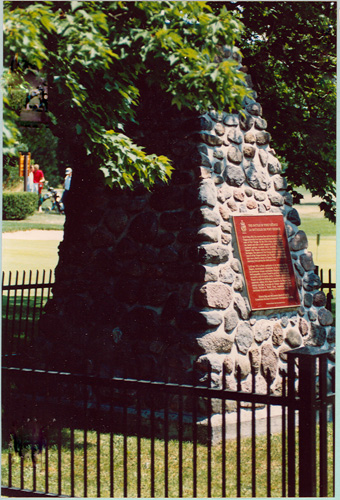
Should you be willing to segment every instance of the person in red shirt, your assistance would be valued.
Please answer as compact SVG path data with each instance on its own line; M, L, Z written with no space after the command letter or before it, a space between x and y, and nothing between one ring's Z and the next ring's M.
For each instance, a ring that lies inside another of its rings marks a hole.
M43 199L42 198L42 192L43 184L45 180L43 172L40 168L38 164L33 165L33 192L37 193L39 196L38 207L38 211L40 212L42 211L42 207L41 207Z
M41 195L43 184L45 180L43 172L40 168L38 164L33 165L33 192L37 193Z

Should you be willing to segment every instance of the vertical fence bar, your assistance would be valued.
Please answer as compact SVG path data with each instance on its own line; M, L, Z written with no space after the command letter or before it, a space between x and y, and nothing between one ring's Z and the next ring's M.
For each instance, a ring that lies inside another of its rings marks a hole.
M169 446L168 448L169 440L169 400L168 393L166 393L164 403L164 498L168 498L169 494Z
M49 493L49 429L46 430L45 447L45 492L48 493Z
M295 358L288 353L287 358L288 356L288 439L287 443L288 447L288 497L295 497L296 493L296 461L295 456L296 452L295 441L295 436L296 432L295 425L295 396L296 398L295 389Z
M114 433L112 428L112 424L115 420L114 408L114 404L113 391L111 393L110 410L111 416L110 437L110 497L113 498L114 496L115 472L114 461L115 456L114 455Z
M83 386L83 394L84 392L83 401L84 420L83 439L83 451L84 455L83 478L83 484L84 498L88 497L88 482L87 478L88 458L88 441L87 443L88 435L87 431L88 427L88 387L85 383Z
M10 298L11 290L10 290L12 278L12 274L10 270L9 272L8 285L7 297L6 308L6 317L5 321L4 330L2 333L4 339L4 331L6 332L5 337L5 353L8 354L12 354L11 343L9 333L8 322L9 324L9 316ZM5 278L5 273L3 273L3 282Z
M267 407L267 497L271 497L271 406L268 402ZM271 380L270 376L270 372L268 369L267 374L267 394L269 397L270 393L270 386Z
M283 402L282 409L282 433L281 437L282 455L282 497L286 497L286 438L287 440L286 431L286 406ZM287 375L284 371L282 378L282 395L286 398L286 387Z
M192 426L193 426L192 430L193 436L192 438L193 442L192 451L193 449L193 498L197 498L197 418L198 396L193 392L192 407ZM196 386L196 378L197 374L194 366L193 375L193 386Z
M207 408L208 413L207 446L207 497L211 499L211 492L212 470L212 462L211 464L212 458L212 424L211 420L212 416L212 404L211 397L208 397L208 410ZM212 384L212 370L211 365L208 374L208 387L210 388Z
M125 390L123 393L123 468L124 490L124 498L128 497L128 457L127 434L128 430L127 423L127 413L128 415L127 408L127 394Z
M140 392L138 389L137 396L137 497L140 498L141 496L141 407Z
M251 423L252 455L252 496L256 498L256 406L254 401L252 404L252 418ZM256 370L252 369L252 393L255 394L255 388L256 388L255 384L256 380L255 375L255 371Z
M33 343L35 335L35 324L36 312L37 294L37 288L35 288L34 295L33 312L32 319L31 338L30 337L31 344ZM36 284L38 284L39 278L39 270L37 270L36 273Z
M18 286L18 278L19 274L18 271L16 271L16 275L14 291L13 311L12 316L12 324L10 341L13 349L14 343L15 334L16 316L16 306L18 290L17 288Z
M178 433L179 455L179 464L178 462L179 468L179 497L182 498L183 496L183 398L180 394L179 396L179 400L178 423Z
M32 271L29 272L28 289L27 301L26 312L25 331L25 336L24 343L25 347L27 347L28 339L28 335L29 327L28 329L29 323L30 301L31 297L31 293L32 275Z
M241 413L240 398L237 401L237 497L241 497ZM241 372L238 366L237 373L237 391L240 392L241 390Z
M74 452L75 454L74 439L74 424L73 415L71 419L70 434L70 470L71 492L71 496L74 497L75 495L75 473L74 469L75 465ZM71 392L71 408L73 408L75 403L75 384L71 382L71 384L72 384L70 388Z
M326 400L327 394L327 379L328 365L326 356L322 356L319 360L319 397L320 401L319 418L319 424L320 428L319 437L319 455L320 469L319 473L320 491L320 497L328 497L328 486L327 463L327 404Z
M21 292L20 304L19 313L18 329L17 338L17 344L16 342L17 347L16 349L18 353L20 347L21 341L21 327L23 310L24 294L24 289L22 289ZM23 271L23 274L21 282L23 287L24 287L25 281L25 271Z
M151 437L151 444L150 442L151 447L150 451L151 455L151 462L150 466L151 470L150 472L151 476L150 478L151 482L151 497L154 498L155 496L155 416L154 401L154 397L151 393L150 415Z
M226 401L223 396L222 403L222 459L221 463L222 467L222 497L225 498L226 496ZM224 363L222 366L222 390L225 391L226 389L226 367Z

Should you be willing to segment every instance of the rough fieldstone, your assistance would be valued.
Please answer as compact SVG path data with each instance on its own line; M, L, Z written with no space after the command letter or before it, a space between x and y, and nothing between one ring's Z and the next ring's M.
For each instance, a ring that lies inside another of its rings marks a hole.
M261 357L259 349L256 347L251 347L248 354L249 354L249 357L252 370L254 374L257 374L259 372L260 368L260 363Z
M260 343L261 343L266 340L271 336L272 332L272 324L270 321L266 320L263 319L258 321L255 326L255 332L254 336L256 341Z
M234 307L235 309L238 313L241 319L245 320L249 318L250 314L250 308L249 303L247 299L238 294L236 294L234 300Z
M256 142L256 138L254 132L249 131L244 134L244 142L247 144L255 144Z
M313 256L311 252L306 252L300 256L300 261L305 271L312 271L316 268L315 267L313 260Z
M237 147L233 146L232 146L228 148L227 157L229 161L236 164L240 164L242 161L243 157L242 153Z
M335 337L336 331L335 327L331 327L328 332L327 337L327 339L328 343L332 344L335 343Z
M285 339L288 345L292 348L296 348L302 345L302 337L297 329L289 329L286 336L286 339Z
M279 191L281 190L285 190L287 187L287 180L283 177L279 176L275 176L274 180L273 178L273 183L275 190ZM287 201L287 197L284 197L285 202Z
M284 344L279 350L279 356L282 361L287 362L288 357L287 354L291 349L287 344Z
M115 208L117 209L112 209L107 212L104 219L106 225L110 231L117 235L123 232L127 226L128 221L128 217L124 210L120 208Z
M250 362L248 356L246 356L238 354L235 360L235 372L238 373L241 379L245 379L249 374L251 370L251 367Z
M233 346L233 342L228 338L226 334L216 332L212 332L198 338L197 341L198 345L203 349L205 353L230 353Z
M223 136L225 132L225 127L221 124L223 123L217 123L214 129L216 134L219 136Z
M230 305L232 298L232 292L229 286L222 284L209 283L200 287L195 290L195 301L197 305L204 307L209 307L213 308L226 309Z
M325 342L326 338L326 330L324 326L319 325L312 323L311 326L311 331L310 335L307 339L307 344L310 345L322 347Z
M220 112L215 110L210 110L208 114L215 122L222 122L222 121L224 117L223 113Z
M216 148L213 152L213 157L219 160L221 160L225 158L225 154L224 153L221 149L217 149L216 151Z
M255 199L258 201L263 201L267 198L267 194L263 192L261 192L255 191L254 194Z
M203 207L194 212L193 217L192 216L193 224L199 225L207 223L208 224L212 224L218 226L220 223L220 218L218 213L207 207Z
M290 207L292 207L294 202L293 196L292 193L285 193L284 197L285 201L285 204L289 206Z
M308 240L306 235L304 231L300 230L299 230L291 240L290 239L289 246L291 251L299 251L307 248L308 246Z
M197 236L198 241L203 242L217 242L218 240L219 232L217 228L211 227L204 227L198 231Z
M224 372L226 375L230 375L233 372L234 368L234 361L232 357L231 356L227 356L224 358L223 365Z
M235 277L234 286L234 290L238 292L242 292L244 288L244 282L243 277L239 274L238 273Z
M304 268L297 262L294 262L294 267L298 272L300 276L304 276L305 272Z
M240 186L245 182L246 177L244 172L242 168L240 167L228 164L224 172L224 176L228 184L239 187Z
M315 273L311 272L306 275L303 279L303 286L306 291L310 291L314 290L319 289L321 285L321 281L319 277Z
M224 283L232 284L234 282L235 276L234 272L231 270L230 266L227 265L220 268L219 274L220 280Z
M307 294L311 296L311 300L309 306L313 305L312 304L317 307L322 307L326 305L327 301L327 299L325 294L323 291L319 291L315 293L314 296L311 294ZM306 293L305 297L307 295Z
M284 333L282 327L279 323L275 323L273 326L273 328L272 341L274 346L281 346L284 340Z
M138 244L130 238L127 237L122 239L119 243L116 248L116 257L122 258L123 259L127 259L132 257L136 255L138 251Z
M209 180L205 180L200 183L198 197L200 204L205 205L207 205L213 207L215 206L217 202L217 198L216 189L214 184L213 181Z
M138 215L134 218L130 226L129 232L131 237L137 241L143 243L152 242L156 237L158 233L158 220L156 215L152 212L146 212Z
M114 242L114 238L112 234L113 233L109 231L104 227L102 228L98 228L93 234L91 240L92 240L92 244L94 248L100 248L107 247L111 246Z
M233 212L236 212L238 208L237 205L237 203L233 200L228 200L227 203L228 208Z
M235 201L240 201L240 202L244 201L245 195L243 191L239 189L234 189L234 193L233 193Z
M242 268L241 264L239 260L235 258L233 258L230 263L230 266L233 271L237 273L240 273L242 269Z
M228 186L225 183L218 191L217 196L219 202L223 203L232 196L232 189Z
M302 336L306 336L309 332L309 326L306 320L302 318L299 318L299 330Z
M153 193L150 199L150 206L156 210L162 212L168 210L173 210L182 208L184 200L183 195L183 191L177 186L166 186L166 188L160 189Z
M224 320L224 327L226 332L230 332L231 331L237 326L239 322L239 318L237 313L233 310L228 310L225 315Z
M140 287L139 300L139 304L147 305L158 306L165 302L168 297L169 293L168 286L164 281L158 280L148 280L143 282L142 286Z
M266 380L268 375L270 380L273 381L276 377L278 366L278 358L274 350L270 344L264 344L261 349L261 365L262 373Z
M246 205L247 209L252 210L257 208L257 203L256 201L252 199L248 199L246 202Z
M267 127L267 121L265 119L258 117L256 117L255 120L255 128L259 130L265 130Z
M231 241L232 240L231 235L222 233L221 236L221 243L225 245L228 245Z
M158 257L159 262L166 262L164 263L171 262L176 262L179 258L179 254L177 250L174 246L168 246L162 248L159 253L159 259Z
M221 229L223 232L231 234L232 230L232 224L230 222L224 221L221 224Z
M238 350L243 354L247 354L253 342L253 332L251 327L248 323L244 322L237 327L237 330L235 336L235 340Z
M310 309L308 312L308 317L311 322L315 322L317 319L317 314L315 310Z
M329 326L333 324L333 316L331 312L324 308L321 308L318 312L318 318L320 325L325 326Z
M253 146L245 144L243 147L243 153L246 158L254 158L255 156L256 150Z
M199 133L198 135L200 140L210 146L221 146L223 143L223 141L221 137L212 134L204 133Z
M283 328L286 328L288 325L289 321L287 316L283 316L281 319L281 324Z
M257 189L263 191L267 191L269 184L265 172L258 172L254 167L250 167L246 172L246 177L249 184L253 189Z
M279 161L274 156L270 155L268 155L267 163L268 171L271 175L281 174L282 170L282 167Z
M228 221L230 217L230 211L227 206L226 204L224 205L219 207L219 211L221 216L224 221Z
M301 225L301 220L299 215L296 209L294 209L294 208L290 210L287 215L287 219L291 222L297 226Z
M265 168L267 166L268 160L268 152L264 150L260 149L259 152L259 156L262 167ZM256 141L255 135L254 137L255 141L254 142Z
M208 316L202 314L202 312L195 309L184 309L180 311L176 310L179 312L175 312L176 325L181 329L188 331L198 332L198 331L202 332L206 330L212 326L217 326L221 323L218 323L219 319L215 316L206 317ZM210 323L213 322L213 325Z
M271 139L271 135L268 132L260 131L256 133L256 141L257 145L262 146L269 144Z
M304 297L303 298L303 302L305 306L306 307L310 307L313 303L313 295L310 293L305 293ZM322 292L316 292L319 293L324 293ZM322 304L320 305L324 305L326 304ZM314 305L316 305L315 303Z
M160 217L160 223L163 228L167 230L174 231L183 229L189 226L190 222L190 213L186 211L178 211L174 212L164 212Z
M213 244L204 245L198 246L198 260L203 264L219 264L227 261L229 257L229 252L225 246L220 245L211 243Z
M232 114L226 114L223 119L223 123L226 125L230 127L231 126L235 127L238 125L239 121L238 115Z
M216 174L221 174L223 170L223 165L221 161L216 161L214 164L213 169Z
M239 123L242 130L246 131L251 129L255 122L254 117L249 114L245 113L246 114L240 113L239 116Z
M269 191L268 196L268 197L273 206L283 206L284 202L284 198L278 193L270 193Z
M231 129L230 129L227 135L228 140L232 142L237 144L241 144L243 140L243 134L238 130L234 128L233 128Z
M246 110L252 115L257 116L257 117L262 115L262 108L260 104L256 102L246 106Z

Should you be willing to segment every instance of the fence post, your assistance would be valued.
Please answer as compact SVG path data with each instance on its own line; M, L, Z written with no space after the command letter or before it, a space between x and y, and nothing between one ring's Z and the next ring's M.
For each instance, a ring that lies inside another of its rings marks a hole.
M327 356L328 352L323 349L311 346L306 346L288 352L288 362L290 366L294 366L296 357L298 360L299 373L298 384L298 398L293 386L294 395L290 394L293 405L293 412L298 407L299 413L299 497L316 497L316 434L317 410L320 405L320 395L317 385L317 360ZM319 367L326 365L319 363Z

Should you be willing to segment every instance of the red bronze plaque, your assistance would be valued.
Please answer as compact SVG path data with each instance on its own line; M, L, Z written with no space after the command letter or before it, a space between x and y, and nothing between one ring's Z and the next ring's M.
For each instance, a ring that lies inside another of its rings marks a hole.
M300 306L300 300L295 279L284 222L283 215L242 215L233 217L233 221L250 304L252 310L259 310Z

